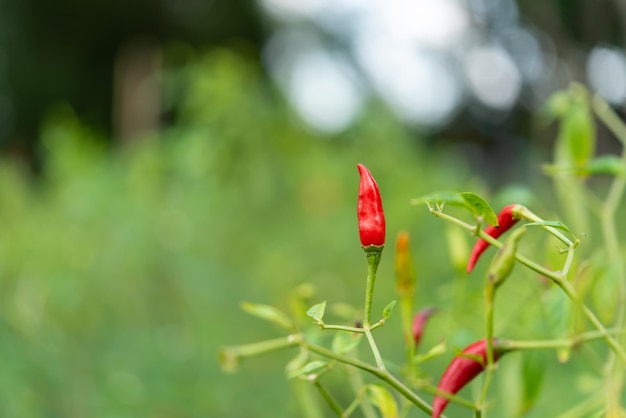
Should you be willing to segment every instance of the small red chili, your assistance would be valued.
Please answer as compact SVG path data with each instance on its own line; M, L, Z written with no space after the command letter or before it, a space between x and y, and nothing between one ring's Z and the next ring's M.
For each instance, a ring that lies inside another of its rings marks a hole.
M489 225L484 230L485 233L496 239L514 226L519 221L520 217L515 208L519 205L513 204L504 207L497 216L498 222L498 226ZM480 256L489 246L488 242L481 238L479 238L475 244L471 253L470 256L467 267L467 274L472 271Z
M383 246L385 241L386 226L380 193L376 182L367 168L361 164L357 165L360 175L360 181L357 211L359 232L361 243L363 247L376 246Z
M430 317L437 312L438 309L434 307L429 307L421 310L414 316L413 325L413 339L416 347L418 346L423 334L425 326Z
M457 393L468 383L472 380L484 370L487 364L487 343L486 339L481 339L469 345L458 355L451 362L443 374L437 387L439 391L453 395ZM436 395L433 401L432 418L439 418L450 400L440 395ZM496 361L508 351L498 346L498 339L493 339L493 361Z

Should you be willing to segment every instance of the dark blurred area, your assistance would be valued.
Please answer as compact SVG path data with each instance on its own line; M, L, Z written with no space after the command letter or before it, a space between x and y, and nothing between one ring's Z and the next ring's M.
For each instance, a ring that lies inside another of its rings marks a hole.
M49 108L59 103L69 103L83 120L109 137L113 135L116 93L116 78L134 77L136 83L156 72L160 64L154 57L162 46L174 41L183 42L193 47L205 49L240 41L245 43L252 51L259 51L265 38L257 6L249 0L209 1L190 0L176 1L64 1L55 2L4 0L0 4L0 141L4 149L17 153L28 159L34 158L42 119ZM128 66L117 73L121 61Z
M480 162L485 154L505 156L511 148L524 152L534 136L532 118L549 94L575 80L588 82L593 89L608 93L610 102L620 107L624 96L624 25L626 6L620 0L523 2L508 0L448 0L435 4L397 0L389 4L312 0L301 2L266 0L199 1L55 2L4 0L0 7L0 142L4 150L35 162L41 120L49 108L59 103L70 103L80 118L110 138L120 138L174 121L176 109L163 107L161 82L138 103L137 85L166 66L181 64L162 56L162 47L178 41L198 50L237 45L271 75L304 119L318 131L331 136L346 129L359 116L366 100L378 96L415 132L428 133L429 142L457 144ZM127 127L129 119L138 126Z

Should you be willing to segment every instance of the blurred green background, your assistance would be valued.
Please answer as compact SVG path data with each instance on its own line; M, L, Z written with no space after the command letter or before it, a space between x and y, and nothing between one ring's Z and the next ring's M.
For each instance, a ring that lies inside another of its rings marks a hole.
M511 102L470 92L482 84L461 88L455 108L438 120L408 117L373 79L355 77L363 101L345 124L315 118L297 99L298 86L284 82L295 77L272 66L273 52L264 49L280 29L306 28L335 53L345 47L345 38L309 15L298 14L278 2L183 2L179 9L169 3L93 3L58 2L55 6L6 0L0 4L0 128L0 220L0 353L5 362L0 375L0 417L311 417L331 415L307 384L287 381L282 369L295 352L279 352L243 363L235 375L222 373L217 360L219 347L281 336L282 331L240 311L239 300L271 304L302 320L303 308L326 299L338 320L358 319L358 311L342 317L339 302L361 307L366 266L356 230L357 162L369 166L381 189L388 225L388 246L381 265L374 306L376 312L395 296L392 259L393 239L400 230L409 230L418 272L417 306L441 306L426 335L423 350L445 337L456 348L482 336L482 281L464 277L450 257L448 228L422 208L409 206L409 199L436 190L471 190L489 198L495 209L515 199L547 217L558 207L540 173L540 163L550 158L553 133L538 118L543 98L573 80L588 81L593 89L607 88L585 72L594 65L581 59L600 44L614 95L607 98L620 112L626 86L618 72L626 62L623 53L623 5L619 2L548 2L520 5L512 1L492 1L503 12L473 21L490 2L447 2L465 7L469 27L498 43L507 37L493 23L514 17L536 40L554 79L549 86L519 78L519 89ZM497 332L516 338L549 337L549 326L539 322L548 290L532 275L520 270L521 279L505 288ZM560 366L551 352L542 362L548 370L534 416L552 416L596 388L598 378L586 357ZM521 357L513 354L499 371L493 393L508 402L497 402L493 416L519 416ZM403 352L399 316L378 332L384 357L401 364ZM328 384L346 406L353 396L343 380L331 378ZM426 364L423 371L437 379L450 356ZM340 113L332 93L313 107ZM616 144L600 129L600 148L610 152ZM463 253L471 237L457 234L453 246ZM571 385L570 395L554 399L555 387ZM588 10L607 20L589 24ZM323 14L325 1L310 2ZM451 406L449 416L468 412ZM402 11L402 1L388 5ZM479 385L466 393L476 397Z

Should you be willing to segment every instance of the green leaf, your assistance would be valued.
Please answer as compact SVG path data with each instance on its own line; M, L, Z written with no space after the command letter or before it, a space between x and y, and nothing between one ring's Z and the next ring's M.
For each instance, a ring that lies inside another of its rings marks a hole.
M474 193L468 192L464 192L459 194L462 197L466 204L466 207L477 217L481 218L490 225L497 226L498 224L497 216L491 207L483 198L478 195Z
M434 204L447 203L452 205L461 206L465 206L466 204L465 200L461 197L459 193L452 191L438 191L411 200L411 204L415 205L424 204Z
M307 362L309 358L309 352L305 348L301 347L297 356L296 356L289 361L285 367L285 371L288 375L303 367Z
M326 306L326 301L323 302L315 305L310 308L309 309L306 313L308 316L314 319L316 323L322 325L323 323L323 318Z
M525 226L537 226L550 227L568 232L570 232L570 230L566 225L559 221L537 221L539 222L534 222L525 224Z
M422 363L437 357L443 354L447 351L447 344L445 340L443 340L431 348L426 354L420 355L415 356L416 363Z
M369 400L380 412L383 418L398 418L398 409L396 401L392 394L384 387L377 385L367 385L367 396Z
M291 379L301 376L306 375L318 374L328 368L328 363L320 360L316 360L312 361L297 369L288 373L288 378Z
M545 354L538 350L527 350L522 352L522 363L521 367L522 371L522 398L520 415L524 415L531 409L539 395L545 373L546 365Z
M332 343L331 347L334 352L341 354L349 352L356 348L362 339L363 334L359 333L337 332L334 337Z
M392 300L391 302L386 305L383 311L383 320L384 320L388 319L391 315L396 304L396 300Z
M626 165L623 159L615 155L606 155L591 159L580 171L579 174L586 175L601 175L622 176L626 175Z
M272 306L261 304L256 304L248 302L242 302L240 305L245 312L257 317L264 319L289 329L294 329L295 325L293 321L283 312Z
M417 198L411 200L411 204L416 205L424 203L429 204L438 204L445 203L457 206L465 207L477 217L484 219L488 224L496 226L498 224L496 214L487 202L481 197L475 193L467 192L458 193L451 191L439 191Z

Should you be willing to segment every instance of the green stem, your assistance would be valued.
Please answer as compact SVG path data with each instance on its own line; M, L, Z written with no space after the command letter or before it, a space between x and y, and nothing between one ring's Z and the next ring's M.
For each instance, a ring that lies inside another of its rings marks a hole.
M371 313L372 309L373 295L377 269L381 259L382 247L377 247L371 246L366 248L366 250L368 269L366 285L365 305L363 325L363 331L366 336L377 365L380 370L385 370L385 366L375 341L371 332Z
M626 147L626 127L622 122L618 115L616 115L607 103L596 94L592 99L591 104L596 114L599 118L613 133L622 144L622 145Z
M335 399L318 380L315 380L314 385L319 391L322 396L326 401L335 414L340 418L344 417L344 413L341 407Z
M495 294L496 288L490 283L488 283L485 289L485 305L487 354L486 375L482 391L478 403L477 410L482 410L484 406L488 392L489 387L493 377L494 367L493 336L493 328L494 308Z
M432 414L432 408L428 403L412 391L394 376L386 370L376 367L357 359L336 353L323 347L312 344L302 340L302 345L311 351L321 355L358 368L367 372L375 376L384 381L420 409L428 414Z
M360 328L340 325L320 324L322 330L339 330L356 333L366 333L365 328ZM380 327L384 325L384 321L380 320L374 324L369 327L370 331Z
M415 344L413 340L412 329L413 303L413 296L401 296L401 308L402 322L407 358L408 375L410 379L414 379L417 375L416 364L414 360L416 349Z
M368 251L366 252L368 268L366 286L365 305L363 325L364 329L370 326L374 287L376 278L377 269L380 262L382 249L379 251ZM369 249L375 247L367 247Z
M626 334L626 330L622 329L607 329L606 332L598 331L590 331L565 339L541 340L528 340L530 341L501 339L499 342L503 350L522 350L545 349L551 349L572 348L577 346L582 343L601 339L605 339L607 335L622 335Z

